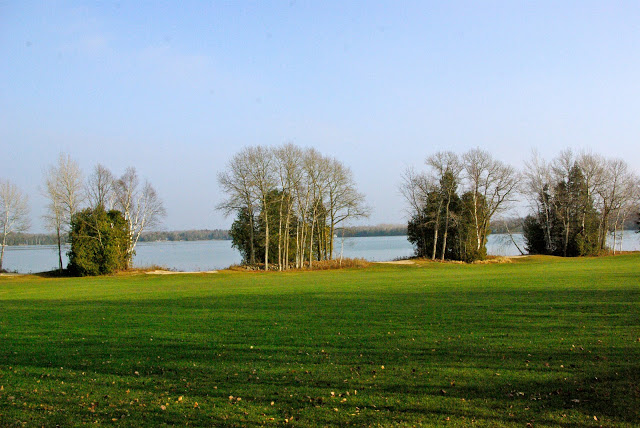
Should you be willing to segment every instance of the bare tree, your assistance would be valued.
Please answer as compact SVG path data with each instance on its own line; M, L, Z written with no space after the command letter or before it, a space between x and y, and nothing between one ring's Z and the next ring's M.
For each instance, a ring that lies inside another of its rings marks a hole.
M294 195L295 189L299 187L302 179L302 170L300 167L300 160L303 156L302 150L293 144L286 144L281 147L276 148L274 154L277 167L277 173L279 184L282 190L279 208L278 243L278 256L279 270L287 269L289 264L290 228L294 207Z
M429 201L429 194L436 189L432 178L425 173L417 172L413 167L407 167L401 176L402 180L399 189L400 194L404 197L408 205L407 214L411 222L420 222L419 226L422 231L423 239L426 240L425 231L425 227L428 225L429 221L424 214Z
M63 268L62 259L62 241L63 237L68 231L72 216L77 212L85 198L82 181L82 174L78 165L70 156L60 153L57 165L49 167L45 174L45 187L43 193L49 200L47 208L47 212L44 217L47 227L56 233L59 259L59 269L61 272Z
M328 165L329 173L327 192L327 207L329 218L328 247L327 252L329 260L333 258L334 242L334 234L337 225L350 219L354 219L368 216L370 210L365 204L365 199L364 195L358 192L351 170L338 160L334 158L330 160Z
M600 231L599 244L601 249L606 248L606 239L609 232L613 232L614 241L613 248L615 253L615 242L617 238L618 229L625 219L632 212L634 203L637 199L638 176L628 169L628 165L623 159L609 159L604 162L603 173L603 184L596 189L600 202Z
M312 268L314 239L315 239L314 232L319 234L318 241L322 232L320 228L325 226L319 223L321 211L324 211L324 196L329 183L329 171L327 159L314 149L309 149L303 161L305 175L309 191L308 196L310 199L310 211L307 213L310 214L310 228L308 236L309 240L309 267ZM318 251L318 257L320 257L320 251Z
M471 214L473 219L477 244L476 250L480 250L486 244L488 226L494 215L507 207L508 202L512 201L517 191L518 179L518 174L513 168L495 159L487 152L478 148L463 154L463 165L471 194L473 205Z
M161 219L166 215L166 211L161 200L152 186L149 182L145 182L144 186L140 190L139 185L139 180L135 168L129 167L120 179L115 182L116 200L117 208L121 210L128 225L128 246L127 251L129 267L132 265L135 248L140 237L143 232L156 226L160 223Z
M295 200L295 214L298 220L296 223L296 267L301 268L304 263L306 251L305 243L308 235L308 222L310 215L312 204L313 187L310 179L309 170L307 163L307 159L315 150L311 149L307 149L302 152L302 156L298 161L301 165L300 179L296 182L293 188Z
M10 181L0 180L0 228L2 235L2 241L0 247L0 272L3 268L3 260L7 235L10 233L24 232L30 227L28 201L27 197Z
M115 201L115 194L114 190L115 184L115 180L111 171L101 164L97 164L94 169L94 172L88 177L86 188L86 193L90 206L94 208L101 206L107 211L113 208Z
M552 193L553 189L551 166L539 156L537 152L533 150L531 160L525 163L524 179L520 190L526 196L529 201L530 206L534 209L534 212L543 214L538 220L542 226L545 236L545 241L548 253L551 252L552 211L553 197Z
M253 183L256 196L261 205L262 218L265 228L265 253L264 258L265 270L269 270L270 224L269 210L271 201L271 193L276 187L276 180L273 167L274 161L273 152L265 147L261 146L257 146L248 148L249 173Z
M404 197L409 207L408 213L410 217L419 214L426 205L427 203L429 192L433 190L434 185L430 178L426 174L416 172L414 168L410 167L404 170L401 177L402 181L399 187L400 194Z

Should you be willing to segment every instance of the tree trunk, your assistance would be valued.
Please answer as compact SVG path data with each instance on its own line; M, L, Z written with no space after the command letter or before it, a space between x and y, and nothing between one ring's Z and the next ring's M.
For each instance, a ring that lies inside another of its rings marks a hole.
M510 231L508 226L508 222L505 221L505 226L507 230L507 234L508 233L511 240L514 245L518 250L521 256L522 255L526 255L518 245L515 240L512 233Z
M0 250L0 272L2 271L3 267L3 260L6 243L7 229L7 225L8 221L6 221L4 227L5 225L3 232L3 239Z
M300 269L300 261L301 253L300 248L301 250L300 241L300 225L296 223L296 268Z
M283 238L282 231L282 212L284 200L284 191L283 193L280 201L279 212L279 217L278 240L278 267L279 271L283 271L282 267L283 263L282 262L282 242Z
M56 227L57 237L58 252L59 258L59 272L61 273L63 269L62 255L61 250L61 241L60 226Z
M269 264L268 260L269 254L269 226L268 215L266 205L265 208L265 271L269 271Z
M288 270L289 266L289 257L290 235L290 226L291 206L290 199L287 202L287 211L285 224L284 237L284 270Z
M445 260L445 256L447 239L448 232L449 218L449 209L451 197L449 196L448 200L447 201L445 212L445 225L443 237L442 251L441 256L441 260L443 261Z
M315 213L312 219L311 228L309 236L310 243L309 244L309 266L310 270L312 268L313 250L313 243L314 239L313 238L315 222Z
M434 239L432 253L431 260L435 260L436 256L436 252L438 239L439 226L440 220L439 218L440 216L439 210L440 212L440 206L438 209L438 213L436 214L436 218L434 228Z
M568 223L566 223L565 226L565 235L563 245L563 256L565 257L567 256L568 242L570 231L570 227Z
M250 233L250 249L249 264L251 265L255 265L256 261L255 260L255 254L254 239L255 241L254 232L254 224L253 213L250 209L248 215L249 213Z
M332 218L331 222L329 240L329 259L333 261L334 243L334 238L335 228L334 223Z

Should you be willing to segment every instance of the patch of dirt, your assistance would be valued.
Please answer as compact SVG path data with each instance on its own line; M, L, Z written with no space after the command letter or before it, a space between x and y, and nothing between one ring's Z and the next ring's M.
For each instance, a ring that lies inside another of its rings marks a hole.
M388 264L403 265L411 265L416 264L414 261L410 260L399 260L395 261L385 261L373 262L376 263Z
M195 271L183 272L177 271L157 270L153 270L155 271L150 271L146 272L146 274L157 275L163 275L184 274L212 274L217 273L219 272L215 270L211 271Z

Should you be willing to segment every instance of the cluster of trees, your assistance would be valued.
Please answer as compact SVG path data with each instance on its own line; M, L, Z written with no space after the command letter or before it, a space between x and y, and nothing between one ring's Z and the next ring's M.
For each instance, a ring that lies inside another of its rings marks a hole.
M473 149L460 156L450 151L438 152L426 159L427 172L418 172L410 168L405 171L400 189L409 206L408 239L414 245L416 256L434 259L471 261L486 257L486 243L490 230L489 226L493 217L508 206L517 193L518 175L514 168L495 159L487 152L479 149Z
M616 246L621 246L625 222L637 214L640 183L637 175L630 170L626 162L620 159L608 159L599 155L584 153L576 155L568 149L548 163L535 154L525 167L523 192L529 200L533 212L524 220L524 235L528 252L534 254L548 254L568 256L595 255L612 249L615 254ZM608 237L613 236L610 248Z
M351 170L337 159L324 156L314 149L302 149L290 143L276 148L259 146L245 148L234 156L218 176L218 181L227 198L217 207L227 215L235 214L236 218L231 229L232 245L240 251L245 263L252 264L263 262L266 271L271 263L283 271L292 265L299 268L307 264L311 266L314 260L324 260L333 258L335 229L348 220L369 215L364 202L364 196L357 191Z
M106 273L131 266L136 245L143 231L156 225L165 214L163 204L152 185L146 181L142 187L135 168L129 167L121 177L117 178L103 165L98 164L85 182L79 166L70 156L61 153L56 164L49 167L45 174L45 184L43 192L49 201L45 218L47 227L55 233L59 259L59 270L63 271L62 252L62 244L69 233L71 248L69 255L69 270L75 274L84 275Z

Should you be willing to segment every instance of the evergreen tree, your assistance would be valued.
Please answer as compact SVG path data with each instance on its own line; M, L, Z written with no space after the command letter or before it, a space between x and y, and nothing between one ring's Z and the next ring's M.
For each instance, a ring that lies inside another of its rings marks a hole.
M525 248L529 254L548 254L547 241L545 238L545 232L541 223L537 218L529 214L524 220L523 225L523 233L525 241Z
M108 212L100 205L93 209L89 208L78 212L72 216L70 238L71 249L68 254L69 258L69 271L73 274L81 276L108 274L120 269L126 269L130 257L127 252L128 244L128 232L126 220L120 211L114 210Z
M232 243L232 247L237 249L240 253L243 259L243 264L247 264L250 263L252 255L260 261L260 257L255 251L259 249L257 234L257 223L252 217L252 215L246 207L238 210L236 218L232 224L230 232Z

